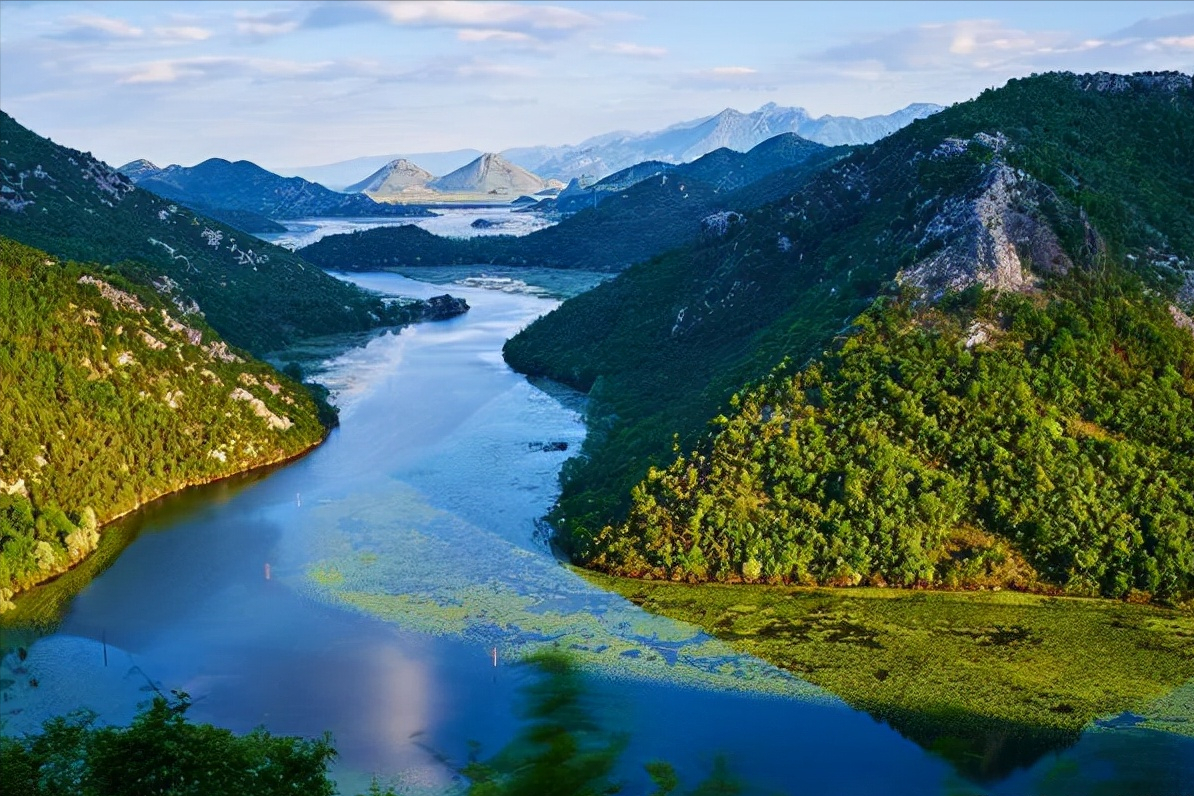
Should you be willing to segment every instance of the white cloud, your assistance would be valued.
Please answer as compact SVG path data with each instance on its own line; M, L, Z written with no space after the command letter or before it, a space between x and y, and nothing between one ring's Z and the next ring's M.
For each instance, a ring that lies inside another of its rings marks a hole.
M81 41L92 41L108 39L131 39L143 36L144 30L120 19L95 15L79 15L66 18L70 28L52 37L66 40Z
M315 6L296 26L311 28L324 28L381 22L404 27L440 28L477 32L459 36L464 41L502 41L495 34L506 34L505 42L556 39L603 24L597 17L572 8L549 5L528 5L523 3L426 0L343 0L339 2L323 2ZM289 32L279 27L278 32Z
M466 28L457 31L457 40L469 42L525 43L534 41L533 37L525 33L514 31L491 29L484 29Z
M309 63L277 59L268 59L226 56L205 56L191 58L154 60L120 68L117 83L121 85L156 84L168 84L197 79L219 79L245 77L295 78L327 73L333 64L329 61ZM105 68L94 71L116 71Z
M739 66L725 66L721 67L716 67L703 71L701 74L714 77L739 77L757 74L757 70L749 67Z
M607 54L648 59L659 59L667 55L667 49L662 47L648 46L622 42L610 44L594 44L590 46L593 51Z
M998 20L980 19L926 24L894 31L871 39L835 46L809 57L810 62L834 64L845 70L865 69L874 73L941 72L956 75L960 73L998 73L1003 75L1060 69L1116 69L1121 63L1132 64L1132 68L1164 68L1164 63L1147 66L1134 56L1166 50L1194 49L1194 13L1143 21L1104 37L1079 37L1068 31L1054 30L1026 30L1010 26Z
M167 27L157 27L153 29L153 35L160 39L176 41L203 41L211 37L212 31L196 26L169 26Z
M298 29L301 24L301 19L286 11L274 11L261 13L238 10L233 14L237 33L253 39L269 38L290 33Z
M684 73L672 84L676 88L694 90L727 90L772 91L776 90L777 84L776 75L762 72L756 68L740 65L725 65Z

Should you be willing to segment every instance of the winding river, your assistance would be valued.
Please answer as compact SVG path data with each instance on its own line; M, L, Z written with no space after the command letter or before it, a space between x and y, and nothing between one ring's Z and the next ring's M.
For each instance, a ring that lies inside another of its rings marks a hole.
M500 356L504 340L554 305L554 299L500 281L450 288L473 306L466 316L380 336L327 362L320 378L336 392L342 423L324 445L296 463L269 474L187 492L132 516L119 528L129 546L75 597L59 627L31 644L27 660L4 659L4 732L31 730L46 716L87 705L104 720L125 721L154 690L184 689L195 699L191 717L242 731L262 724L276 733L333 734L340 754L335 773L345 794L365 788L372 773L413 793L442 790L455 776L442 759L463 763L472 740L493 753L519 728L519 689L529 674L514 664L525 651L546 643L568 648L586 665L593 703L606 727L630 734L620 773L630 794L650 792L643 761L670 760L690 788L722 753L739 776L764 792L861 794L1118 792L1177 793L1194 779L1194 747L1188 739L1133 728L1101 729L997 783L968 783L943 760L812 686L731 649L692 627L657 617L594 587L553 558L535 524L555 499L558 470L584 439L580 399L561 390L543 391L509 369ZM431 296L445 288L389 274L352 276L364 286L394 294Z

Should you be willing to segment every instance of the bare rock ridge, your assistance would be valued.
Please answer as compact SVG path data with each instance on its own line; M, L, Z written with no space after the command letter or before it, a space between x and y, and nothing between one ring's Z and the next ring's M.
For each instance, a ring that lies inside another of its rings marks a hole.
M978 282L988 288L1003 291L1015 291L1033 287L1035 274L1066 274L1074 265L1050 224L1045 220L1043 209L1049 205L1055 214L1064 212L1054 191L1030 176L1009 166L999 154L1008 141L1001 135L979 134L972 139L947 138L929 156L937 159L957 157L972 146L994 150L995 158L986 168L978 195L952 197L926 226L917 249L933 252L900 273L898 280L921 289L934 301L949 291L960 291ZM1078 220L1084 229L1090 259L1104 246L1085 219Z
M495 153L486 153L462 168L428 183L428 187L444 193L476 193L514 198L524 194L532 194L553 187L564 187L560 183L543 179Z
M348 193L364 193L370 195L384 195L398 194L413 188L418 189L423 188L436 177L433 174L404 158L400 158L391 161L368 177L344 189Z

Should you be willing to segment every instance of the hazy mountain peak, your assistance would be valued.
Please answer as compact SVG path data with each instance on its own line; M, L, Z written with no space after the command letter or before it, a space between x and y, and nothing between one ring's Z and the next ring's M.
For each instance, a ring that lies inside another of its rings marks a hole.
M361 181L349 186L344 190L350 193L358 192L372 194L387 194L400 193L411 188L422 188L435 179L434 175L404 157L392 160Z
M928 103L917 103L890 114L863 118L823 116L813 119L804 108L783 106L768 102L749 114L728 107L713 115L674 124L661 130L632 135L606 134L587 139L576 145L511 149L502 153L511 161L538 174L565 180L584 175L600 178L643 161L654 160L675 163L692 161L722 146L743 153L765 140L782 133L796 133L809 140L826 145L870 143L886 136L913 121L941 110L941 106Z
M136 159L125 164L116 170L135 182L143 178L161 171L161 168L147 159Z
M478 193L496 196L515 196L537 192L553 186L548 181L513 163L498 153L484 153L472 162L449 174L429 182L428 187L438 191L453 193Z

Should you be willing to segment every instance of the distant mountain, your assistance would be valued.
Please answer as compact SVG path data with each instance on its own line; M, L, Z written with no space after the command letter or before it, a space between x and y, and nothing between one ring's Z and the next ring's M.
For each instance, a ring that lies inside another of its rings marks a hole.
M725 148L719 148L689 163L676 165L657 161L647 161L617 172L586 187L575 177L554 200L546 200L537 205L538 209L570 214L599 204L606 199L628 189L643 180L669 173L682 177L699 180L712 186L715 193L727 193L751 184L771 174L804 162L813 155L825 149L822 145L806 140L793 133L785 133L766 140L745 153Z
M302 338L337 332L357 331L418 318L422 306L411 312L331 277L287 250L263 242L138 187L125 176L89 154L64 147L38 136L0 111L0 137L4 142L4 160L0 162L0 234L60 257L99 263L145 285L151 284L184 314L199 314L229 342L263 355Z
M435 175L421 168L407 159L401 158L391 161L365 179L345 188L345 192L384 196L395 195L412 188L422 188L435 179Z
M346 186L359 182L387 164L396 160L407 160L434 174L446 174L467 164L483 154L479 149L462 149L445 152L415 153L398 153L363 157L322 165L276 169L277 173L287 176L298 176L336 190L347 190Z
M146 159L137 159L121 166L116 170L135 182L161 172L161 168Z
M230 162L219 158L212 158L192 167L172 165L133 181L141 188L201 211L210 208L250 212L272 219L289 219L326 216L396 216L427 215L426 210L400 205L382 205L361 194L341 194L298 177L285 178L268 171L249 161Z
M807 176L845 154L845 148L829 148L794 137L776 143L766 142L747 154L722 149L688 164L645 163L611 176L587 189L574 187L568 197L562 192L556 201L574 215L553 226L522 236L495 235L462 240L437 236L412 225L384 227L353 234L329 236L301 250L303 256L325 268L341 270L373 270L395 266L475 264L527 265L617 271L700 237L707 218L719 218L729 208L744 210L791 193Z
M913 104L891 114L862 118L824 116L813 119L802 107L782 107L770 102L749 115L729 108L713 116L680 123L658 131L643 133L610 133L588 139L576 145L506 149L502 154L510 161L541 175L566 180L584 175L600 178L637 163L652 160L674 163L687 162L720 148L746 152L761 142L782 133L793 132L806 139L829 146L869 143L882 138L916 120L940 111L942 106L924 103Z
M553 187L562 187L540 177L494 153L486 153L455 171L428 183L428 188L445 193L465 193L512 199L525 194L532 194Z

